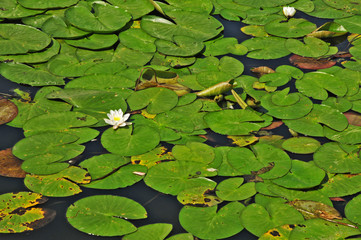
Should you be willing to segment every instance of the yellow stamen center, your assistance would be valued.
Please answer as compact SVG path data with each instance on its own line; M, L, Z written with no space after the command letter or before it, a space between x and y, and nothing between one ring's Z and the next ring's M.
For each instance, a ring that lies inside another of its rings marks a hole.
M121 118L119 117L114 117L114 120L117 121L121 120Z

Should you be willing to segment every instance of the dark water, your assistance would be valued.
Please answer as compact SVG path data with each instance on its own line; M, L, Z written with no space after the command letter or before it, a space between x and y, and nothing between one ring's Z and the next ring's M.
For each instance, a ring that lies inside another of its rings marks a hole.
M182 206L175 197L160 193L148 187L142 182L141 182L125 189L109 190L97 190L84 188L82 193L74 196L63 198L50 198L48 202L41 206L55 210L57 214L54 221L44 227L34 231L20 234L0 234L0 240L41 240L45 239L54 240L86 240L121 239L121 237L104 237L90 236L75 229L68 224L65 215L66 209L74 202L84 197L92 195L110 194L127 197L136 201L145 207L148 213L148 219L142 220L130 221L137 226L154 223L171 223L174 227L170 235L185 232L185 231L180 225L178 219L178 214ZM245 67L244 75L253 75L250 71L251 67L266 66L273 68L282 65L289 65L288 57L275 60L259 60L247 58L244 56L232 56L241 61ZM10 148L18 141L23 138L22 129L13 128L6 125L0 125L0 150ZM22 179L0 177L0 194L11 192L24 191L28 191L24 185ZM241 32L240 28L246 25L239 22L229 22L217 17L224 24L225 28L224 33L225 37L235 37L241 42L250 37ZM13 94L11 90L17 88L31 92L32 97L37 89L18 85L0 76L0 93ZM87 143L86 151L82 156L83 159L106 152L98 141ZM250 240L258 238L244 230L239 234L227 239L232 240ZM298 12L294 18L306 18L319 26L328 21L324 19L317 19ZM274 134L282 135L286 137L291 137L286 128L284 126L275 130ZM312 159L312 156L298 155L293 155L292 159L299 159L308 161ZM344 49L346 42L338 45L340 51ZM336 207L342 210L344 204L340 203ZM222 146L221 139L216 139ZM217 142L210 145L218 145Z

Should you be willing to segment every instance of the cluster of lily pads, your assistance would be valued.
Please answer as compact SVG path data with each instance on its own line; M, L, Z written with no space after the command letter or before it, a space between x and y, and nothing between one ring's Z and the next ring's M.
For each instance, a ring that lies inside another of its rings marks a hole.
M45 202L47 197L65 197L80 193L82 188L105 189L125 188L141 181L159 192L175 196L184 206L179 214L179 221L186 232L167 237L172 229L172 224L162 223L136 227L131 220L147 218L146 208L131 199L113 195L99 195L83 198L70 205L65 215L72 226L85 233L102 236L123 236L122 239L223 239L237 234L244 229L261 239L340 239L360 235L361 211L361 164L359 150L361 142L361 39L361 3L353 0L184 0L109 0L105 1L83 0L0 0L0 74L11 81L40 88L32 100L26 92L17 91L18 98L1 99L1 123L23 129L25 137L10 150L1 151L2 160L11 161L21 160L16 169L4 167L8 164L1 160L2 176L23 176L25 185L31 192L7 193L0 196L0 233L31 231L46 224L55 214L53 210L33 206ZM237 59L237 54L256 59L276 59L290 55L294 65L313 70L305 73L295 66L282 65L273 70L265 66L252 70L260 76L242 75L245 66ZM219 15L230 21L240 21L247 25L240 30L251 37L240 44L236 38L222 36L223 26L213 15ZM108 152L77 162L85 148L84 144L97 138ZM320 27L305 19L283 15L282 9L287 6L318 18L333 19ZM283 124L289 128L294 137L286 139L277 135L263 136L265 132ZM226 136L234 141L226 146L211 146L210 132ZM343 53L329 40L342 36L350 42L349 52ZM333 202L352 195L343 217L333 206ZM314 157L312 161L290 159L293 153ZM342 55L349 58L337 66L335 59Z

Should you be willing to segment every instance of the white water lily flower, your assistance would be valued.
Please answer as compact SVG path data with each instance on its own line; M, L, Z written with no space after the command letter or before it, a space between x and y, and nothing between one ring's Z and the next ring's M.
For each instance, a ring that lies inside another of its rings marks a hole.
M126 122L128 119L130 115L129 113L124 115L123 116L123 112L120 108L119 110L111 110L107 115L109 119L104 119L104 121L108 124L113 125L113 129L117 129L118 127L122 127L133 124L129 122Z
M294 7L292 7L286 6L288 7L283 7L283 13L287 18L292 17L295 15L296 11Z

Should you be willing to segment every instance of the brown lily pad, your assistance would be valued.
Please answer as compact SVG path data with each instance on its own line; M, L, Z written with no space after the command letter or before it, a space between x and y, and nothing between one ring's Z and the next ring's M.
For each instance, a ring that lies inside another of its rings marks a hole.
M344 115L347 119L349 124L352 125L357 126L361 126L361 115L357 113L353 112L347 112L342 114L344 114Z
M17 178L23 178L27 175L25 171L21 169L22 161L16 157L12 154L12 151L9 147L8 149L2 150L0 152L0 174L1 176Z
M7 99L2 98L1 100L0 98L0 125L7 123L11 121L16 117L18 113L18 109L16 105L14 103Z
M329 68L335 65L336 63L336 61L331 60L324 58L317 59L317 58L308 57L304 57L297 55L292 55L289 59L291 63L299 68L304 69L316 70L321 69Z

